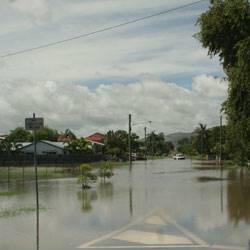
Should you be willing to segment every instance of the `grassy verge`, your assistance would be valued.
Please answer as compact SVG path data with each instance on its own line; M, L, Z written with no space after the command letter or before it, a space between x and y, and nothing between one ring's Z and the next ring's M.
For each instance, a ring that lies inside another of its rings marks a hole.
M6 218L13 217L21 215L23 215L35 212L36 210L36 208L34 207L21 207L17 208L10 208L0 209L0 218ZM44 207L40 207L39 210L41 211L43 211L48 210Z
M40 180L47 179L54 179L63 178L76 177L80 174L79 169L80 164L76 165L69 165L61 166L63 165L47 166L38 166L38 177ZM14 166L16 167L9 167L9 171L7 167L0 167L0 182L7 182L9 178L10 183L11 182L16 181L25 181L34 180L35 178L35 174L34 167L18 167ZM113 167L126 166L129 164L126 162L111 162L112 166ZM94 167L92 168L98 168L101 166L102 162L95 162L90 165ZM2 194L2 196L5 195L10 195L12 194ZM1 192L0 195L1 197Z
M215 181L219 181L228 180L225 178L215 177L211 176L203 176L195 178L197 182L204 182Z
M23 193L25 192L17 191L3 191L5 192L0 192L0 197L4 197L15 196Z

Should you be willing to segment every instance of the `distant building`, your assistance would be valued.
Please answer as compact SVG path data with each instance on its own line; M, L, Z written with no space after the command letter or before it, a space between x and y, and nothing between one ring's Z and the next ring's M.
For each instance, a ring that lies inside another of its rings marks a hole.
M65 148L68 144L69 143L60 142L56 142L41 140L36 143L37 155L62 155L66 153L67 152ZM21 153L28 154L34 154L34 143L30 142L31 143L17 143L19 144L18 149Z
M98 133L94 133L96 134L93 134L85 138L87 141L99 143L104 144L106 137L104 134Z

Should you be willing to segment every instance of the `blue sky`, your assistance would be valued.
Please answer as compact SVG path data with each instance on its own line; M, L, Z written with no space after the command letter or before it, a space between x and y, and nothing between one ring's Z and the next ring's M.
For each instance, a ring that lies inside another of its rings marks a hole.
M198 16L208 8L208 1L203 3L121 28L56 46L0 60L0 83L11 91L15 83L23 84L26 79L29 83L28 92L33 88L45 86L47 82L54 82L73 89L79 86L97 96L103 86L117 88L117 87L130 89L140 84L150 81L152 85L158 86L156 83L173 84L184 90L193 91L194 80L202 76L217 83L216 77L223 76L222 68L216 57L212 59L207 56L207 52L193 36L200 29L196 24ZM0 55L47 43L100 29L109 26L192 2L191 0L91 0L35 0L31 2L27 0L2 0L0 4ZM35 99L32 107L39 106L38 113L48 118L49 126L57 126L62 130L70 126L79 134L88 133L97 130L113 129L126 126L112 117L102 120L106 120L104 128L99 119L90 115L83 117L79 113L79 117L74 124L70 122L59 122L61 115L56 115L56 110L42 108ZM181 122L177 120L170 127L162 120L163 125L156 128L164 132L180 130L191 131L196 124L189 122L186 127L177 125ZM132 112L137 120L146 119L146 115L130 106L123 104L121 114L127 118L128 112ZM22 124L21 116L13 117L0 110L0 114L8 121L0 131L5 132L10 123ZM18 114L24 100L20 98L19 105L14 106L2 97L1 101L12 108L11 112ZM196 118L195 122L203 119L205 124L214 125L216 118L205 115L204 117ZM180 119L176 115L179 111L173 107L172 111L174 119ZM142 106L150 105L150 101L145 99L140 102ZM96 113L99 108L93 104L88 108ZM218 114L220 106L217 102L214 113ZM82 124L85 119L94 120L89 124ZM227 95L223 87L224 95L219 101L223 101ZM118 104L108 108L112 110L116 109ZM71 91L67 97L70 101L72 97ZM64 98L57 93L57 100ZM28 110L22 109L23 113L28 115ZM173 94L174 101L180 97ZM41 86L39 82L45 82Z

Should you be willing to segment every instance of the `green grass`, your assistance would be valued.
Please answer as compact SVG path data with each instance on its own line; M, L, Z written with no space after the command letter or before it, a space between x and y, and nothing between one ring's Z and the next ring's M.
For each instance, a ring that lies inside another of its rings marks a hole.
M39 165L38 170L38 178L41 179L52 179L70 177L74 177L78 171L76 167L74 173L72 167L40 167ZM25 180L34 180L35 178L35 174L34 167L25 167L24 172L22 167L10 167L9 170L9 179L10 181ZM0 182L4 182L8 181L8 168L6 167L0 167Z
M210 176L200 176L202 177L198 177L195 179L199 182L204 182L215 181L219 181L228 180L225 178L216 177Z
M35 212L36 210L36 208L34 207L20 207L18 208L9 208L1 209L0 207L0 218L8 218L17 216L22 215L23 215ZM48 210L44 207L40 207L39 210L41 211L45 211Z
M23 193L25 192L17 191L3 191L5 192L0 192L0 197L3 197L8 196L6 197L11 196L15 196Z
M80 164L76 165L69 165L61 166L63 165L53 166L38 166L38 179L56 179L61 178L76 177L80 174L79 168ZM25 167L23 173L23 167L18 167L14 166L16 167L9 167L9 178L10 182L16 181L20 181L25 180L25 181L34 180L35 178L35 174L34 167ZM8 180L8 167L0 167L0 182L7 182ZM129 164L126 162L111 162L112 166L113 167L126 166ZM95 170L95 168L99 168L101 166L102 162L94 162L96 163L91 163L91 167L92 165Z

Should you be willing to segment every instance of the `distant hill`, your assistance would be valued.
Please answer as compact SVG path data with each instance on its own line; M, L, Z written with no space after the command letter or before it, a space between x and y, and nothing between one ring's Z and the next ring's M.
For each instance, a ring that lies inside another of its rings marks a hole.
M181 139L188 138L190 139L192 135L191 131L190 133L186 132L175 132L177 133L173 133L165 136L166 141L169 141L173 143L176 148L177 145L179 140L180 141Z

